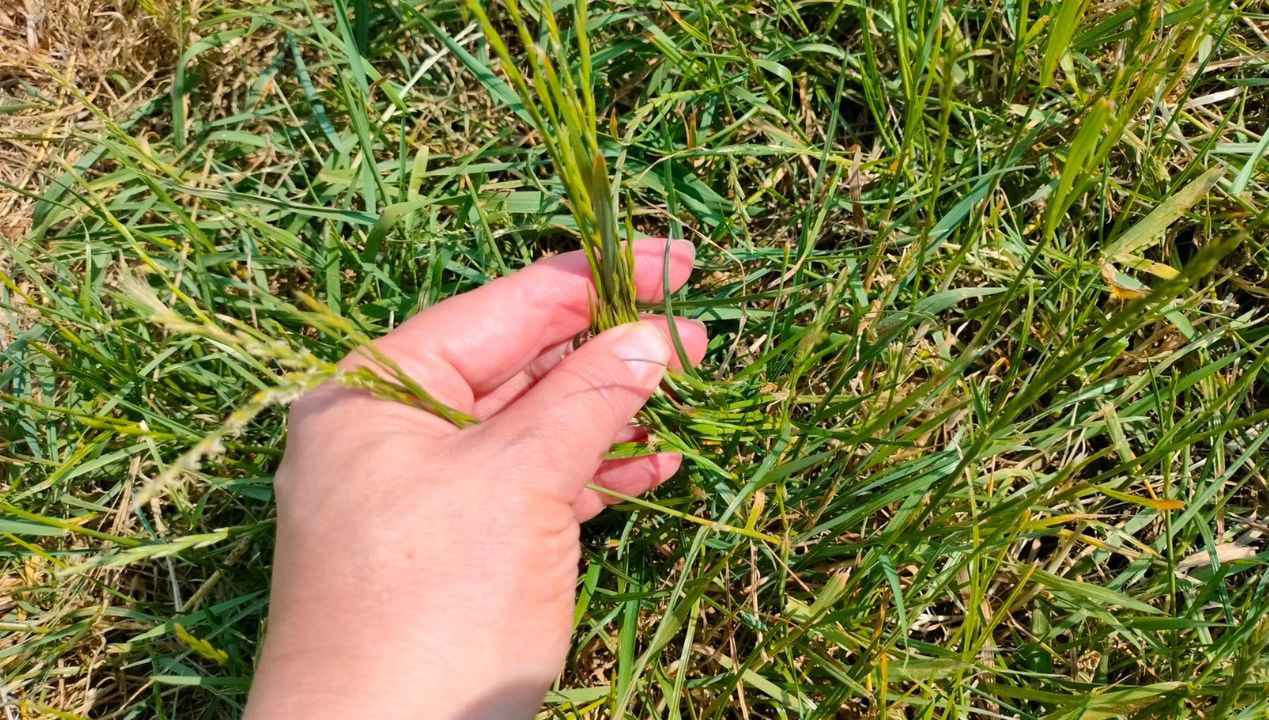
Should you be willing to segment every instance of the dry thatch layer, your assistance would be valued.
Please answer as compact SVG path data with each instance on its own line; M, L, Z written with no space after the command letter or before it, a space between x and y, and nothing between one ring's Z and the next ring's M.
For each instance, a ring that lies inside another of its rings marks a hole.
M58 173L63 163L75 158L75 134L94 131L100 124L77 95L114 117L123 117L167 84L177 55L182 15L175 0L0 0L0 182L28 192L39 192L49 175ZM33 200L12 188L0 189L0 235L14 240L29 226Z

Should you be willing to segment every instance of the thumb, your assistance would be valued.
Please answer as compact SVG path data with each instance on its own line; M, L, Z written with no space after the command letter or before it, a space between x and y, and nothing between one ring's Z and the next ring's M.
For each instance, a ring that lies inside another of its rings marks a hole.
M672 351L660 327L645 321L615 327L597 336L565 358L524 395L485 424L483 428L509 440L509 444L530 451L526 460L541 462L552 471L545 475L563 480L562 492L578 492L593 477L616 437L656 389L665 372Z

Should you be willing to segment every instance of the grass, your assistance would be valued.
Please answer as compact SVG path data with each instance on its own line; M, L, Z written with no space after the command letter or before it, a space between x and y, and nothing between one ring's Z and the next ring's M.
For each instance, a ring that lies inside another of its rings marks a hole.
M708 359L648 416L689 459L679 477L650 497L620 505L587 527L573 653L543 716L668 718L780 717L1255 718L1269 713L1269 561L1263 552L1269 324L1267 16L1258 4L980 0L630 2L588 5L589 70L579 69L572 4L557 7L557 63L593 81L595 140L637 234L689 237L700 247L697 276L671 306L711 327ZM38 139L62 151L8 191L31 204L30 228L0 253L0 413L4 483L0 511L0 662L10 717L225 717L240 713L263 629L271 538L271 476L282 450L285 401L326 377L343 352L424 307L580 241L573 196L469 7L459 3L273 1L183 8L178 65L132 92L147 99L136 113L105 112L53 66L46 73L73 106L98 112L98 128ZM57 110L56 99L30 85L5 114ZM519 36L500 4L486 4L492 30L509 39ZM397 377L376 389L415 400L427 391ZM542 21L536 4L521 6L534 33Z

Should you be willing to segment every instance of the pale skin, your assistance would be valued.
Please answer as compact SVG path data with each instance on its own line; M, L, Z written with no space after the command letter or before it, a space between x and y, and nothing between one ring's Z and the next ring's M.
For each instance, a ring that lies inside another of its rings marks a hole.
M285 456L276 477L278 527L267 638L248 703L247 718L532 718L565 661L569 645L580 555L579 524L597 515L613 499L586 486L591 483L633 496L651 489L677 471L682 458L671 452L624 460L605 460L612 444L640 437L631 421L676 361L665 318L652 317L604 332L571 352L574 336L586 329L593 288L585 258L576 252L541 260L528 268L427 309L376 341L376 346L439 400L481 421L461 430L425 411L330 384L302 397L292 409ZM636 284L641 302L661 299L666 241L648 240L635 243ZM695 254L691 244L676 240L668 250L671 291L688 279ZM675 325L692 363L704 354L707 333L699 323L677 318ZM343 365L372 364L363 353L353 353Z

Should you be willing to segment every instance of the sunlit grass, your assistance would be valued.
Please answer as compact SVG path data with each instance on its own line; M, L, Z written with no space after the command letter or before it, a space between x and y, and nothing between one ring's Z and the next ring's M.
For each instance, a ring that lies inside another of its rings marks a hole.
M623 242L632 234L691 238L700 250L695 278L665 305L710 326L710 353L695 375L676 376L645 417L657 439L688 456L680 478L588 525L573 651L545 717L719 718L730 717L1259 717L1268 710L1265 532L1269 261L1263 217L1269 194L1264 14L1256 5L1016 2L554 4L338 2L331 6L295 1L202 8L174 73L152 80L144 110L63 144L82 150L66 165L42 166L33 225L0 253L0 422L5 479L0 518L3 687L29 716L219 717L239 714L262 632L272 538L271 477L282 451L285 402L336 372L334 360L418 310L553 252L587 247L600 281L596 329L634 316ZM399 400L429 406L427 391L384 368L386 380L344 377Z

